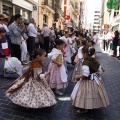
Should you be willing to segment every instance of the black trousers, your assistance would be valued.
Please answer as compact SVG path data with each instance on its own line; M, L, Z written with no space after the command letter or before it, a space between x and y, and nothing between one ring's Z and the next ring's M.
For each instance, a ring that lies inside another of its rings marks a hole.
M21 61L21 50L20 45L14 44L12 44L12 47L13 53L12 57L16 57L17 58Z
M44 48L47 53L49 52L49 44L50 40L49 35L48 37L44 37Z
M113 45L113 55L117 56L117 45Z
M32 37L30 36L27 41L27 48L30 55L30 60L32 60L33 59L32 54L34 50L35 44L35 37Z

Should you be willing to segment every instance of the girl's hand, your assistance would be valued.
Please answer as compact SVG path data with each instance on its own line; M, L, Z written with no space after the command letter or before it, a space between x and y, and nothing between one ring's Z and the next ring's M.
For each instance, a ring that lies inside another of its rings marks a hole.
M78 80L80 79L80 76L79 75L75 75L75 79Z
M51 72L45 72L45 77L47 77L50 73Z
M62 63L58 63L58 67L61 67L62 65Z

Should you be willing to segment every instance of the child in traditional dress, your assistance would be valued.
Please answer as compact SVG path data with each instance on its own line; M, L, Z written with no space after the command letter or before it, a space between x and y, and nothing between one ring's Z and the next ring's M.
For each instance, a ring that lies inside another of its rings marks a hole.
M48 54L48 57L51 58L51 63L50 63L48 72L51 73L47 76L47 80L49 85L52 89L55 89L55 93L60 95L64 95L63 94L62 90L66 88L68 84L67 81L67 76L66 71L63 60L63 55L62 51L64 46L64 41L60 40L56 40L55 43L55 48L52 49L54 50L50 51L52 52Z
M84 61L82 67L82 74L78 75L75 76L75 79L78 80L77 84L75 86L71 96L72 100L72 103L75 107L80 108L77 112L81 113L85 113L86 112L90 109L100 108L103 107L107 107L109 104L108 96L107 95L104 85L103 81L100 76L104 71L104 70L100 65L98 61L94 58L90 57L95 53L95 49L87 46L85 46L82 50Z
M76 63L72 76L72 81L76 82L75 79L75 75L78 75L82 73L82 64L83 60L82 49L86 44L86 42L87 41L83 40L82 39L81 46L78 50L78 52L76 56Z
M47 73L43 74L42 71L43 66L42 61L44 60L46 53L43 49L37 49L34 53L34 59L31 63L28 71L16 80L7 88L6 95L12 102L18 105L28 108L39 108L48 107L53 105L57 103L56 102L54 94L51 89L48 85L46 79L45 81L45 77L50 73Z

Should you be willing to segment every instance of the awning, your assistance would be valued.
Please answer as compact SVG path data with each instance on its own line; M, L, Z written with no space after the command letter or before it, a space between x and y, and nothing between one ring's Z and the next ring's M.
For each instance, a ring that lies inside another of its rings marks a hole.
M73 25L72 23L66 23L66 26L70 28L74 26Z

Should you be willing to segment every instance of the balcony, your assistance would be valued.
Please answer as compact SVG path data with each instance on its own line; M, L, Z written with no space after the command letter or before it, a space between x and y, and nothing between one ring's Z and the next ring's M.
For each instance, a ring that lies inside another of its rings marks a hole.
M74 5L72 1L70 0L70 3L74 10Z
M45 8L54 13L54 0L44 0L44 3L43 1L41 6L43 7L41 8Z
M80 10L79 9L79 3L77 2L75 2L75 6L74 9L76 14L79 15Z

